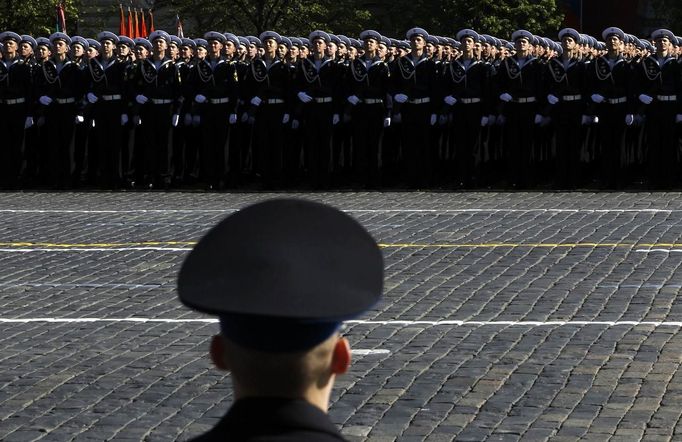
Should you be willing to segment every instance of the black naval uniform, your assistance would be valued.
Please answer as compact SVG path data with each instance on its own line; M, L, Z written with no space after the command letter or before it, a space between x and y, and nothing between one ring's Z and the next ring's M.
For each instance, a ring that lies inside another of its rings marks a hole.
M556 104L549 103L544 114L548 114L554 123L556 144L556 180L559 185L565 188L574 188L580 175L580 160L582 144L582 138L580 128L583 116L586 112L586 86L587 76L585 63L576 58L567 59L559 58L554 58L545 64L545 69L543 98L550 95L559 100Z
M253 156L255 160L255 170L262 174L264 185L268 187L281 183L283 166L283 140L284 126L283 119L285 114L289 114L289 98L291 78L291 72L286 62L277 59L267 63L265 59L259 58L252 61L250 68L247 72L245 81L248 95L246 106L250 106L249 115L255 117L253 137ZM258 106L252 105L251 100L257 96L261 101Z
M403 103L393 102L393 115L401 114L403 157L406 163L409 185L416 188L425 185L432 179L433 169L433 163L437 158L436 152L432 152L433 145L430 141L431 125L431 116L436 113L437 74L435 62L424 53L419 59L415 59L409 54L398 59L393 65L395 71L391 75L391 94L405 94L409 99ZM388 150L394 146L384 146Z
M224 58L212 59L207 57L195 64L190 74L189 80L191 84L192 96L194 100L192 113L193 117L199 116L199 127L202 133L200 155L200 169L199 176L200 180L216 190L225 175L225 157L229 128L228 122L230 114L235 114L238 97L238 81L236 65ZM195 100L197 95L205 96L205 102L200 103Z
M46 138L49 142L47 146L41 147L48 150L46 166L50 169L47 174L52 185L60 187L68 187L71 183L72 161L72 146L74 139L78 106L83 96L84 86L82 72L78 65L67 58L64 63L59 63L54 59L45 60L41 67L41 73L37 75L36 97L48 96L52 101L49 105L40 105L40 112L44 115Z
M506 120L503 141L503 147L507 162L507 176L513 186L524 186L530 183L533 175L531 159L534 143L534 119L538 111L537 95L541 80L541 65L533 56L520 61L515 57L508 57L501 64L496 76L499 92L510 94L512 98L510 102L501 102L502 115Z
M295 79L295 91L304 93L313 98L311 102L304 103L297 99L296 116L302 121L305 161L312 185L316 188L320 187L325 188L330 185L331 173L331 163L333 132L333 119L335 115L339 116L342 112L342 66L330 59L325 59L317 62L311 57L301 60L298 64Z
M329 416L316 407L303 400L275 398L247 398L236 401L218 424L210 431L194 439L193 442L225 441L239 441L324 442L341 441L345 440L330 420Z
M173 115L180 111L181 101L179 76L174 63L170 58L166 57L155 64L152 58L139 61L135 68L134 91L133 96L143 95L149 100L144 104L136 103L136 111L142 121L143 140L144 146L136 146L135 155L142 155L142 160L139 164L143 169L137 173L148 187L156 185L169 185L171 176L170 163L171 159L169 141L169 136Z
M361 101L356 105L351 105L350 112L351 117L353 152L353 167L356 178L365 185L371 187L378 186L381 181L379 165L379 159L383 130L383 121L391 115L392 101L389 92L390 73L387 64L378 58L368 59L364 56L351 61L349 68L350 72L346 78L346 97L355 96Z
M492 113L491 104L491 78L493 74L493 69L488 63L474 59L467 62L463 59L456 59L447 64L443 73L442 85L443 89L441 96L451 96L457 100L452 109L452 121L451 132L448 138L454 149L457 177L458 182L463 186L470 186L480 174L476 162L477 151L480 147L482 128L482 119Z
M17 56L14 60L0 60L0 131L3 137L3 146L0 150L0 188L15 187L20 174L22 165L22 146L24 139L24 130L27 117L31 116L32 84L31 67Z
M92 116L95 121L95 133L98 163L96 177L98 184L107 187L114 187L119 185L121 180L121 155L122 139L124 131L122 127L122 115L126 114L125 87L126 71L128 64L114 57L109 60L104 60L101 55L89 60L87 68L90 76L90 92L96 96L97 100L92 106ZM89 155L94 154L93 149L89 149Z
M606 55L598 58L588 65L588 93L592 95L599 95L605 99L600 103L592 102L590 107L599 120L600 171L606 185L610 187L618 187L624 184L623 164L624 138L626 131L626 115L635 113L635 105L632 87L632 66L621 55L611 61Z
M675 117L682 112L680 96L678 95L682 89L681 67L676 59L669 56L663 59L659 58L654 54L641 61L639 79L637 94L645 94L653 98L653 102L648 105L641 104L641 108L646 116L647 156L648 175L650 182L657 186L671 186L676 178L677 150L675 135Z

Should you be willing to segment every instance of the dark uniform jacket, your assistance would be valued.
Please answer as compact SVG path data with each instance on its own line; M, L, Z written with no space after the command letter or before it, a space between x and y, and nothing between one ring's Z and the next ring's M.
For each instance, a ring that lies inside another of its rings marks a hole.
M174 113L178 113L182 103L182 97L180 89L180 79L178 70L176 69L174 61L167 57L162 60L157 68L151 57L146 59L137 61L133 70L132 87L132 98L139 94L146 96L150 101L157 100L169 100L173 103Z
M436 65L433 60L424 55L418 60L413 60L411 53L396 60L392 65L393 71L391 74L391 92L393 95L398 94L403 94L407 95L409 99L408 103L417 100L422 100L426 99L430 100L427 106L433 114L435 105L440 102L437 92L437 74ZM394 112L399 113L400 103L394 102Z
M477 99L481 100L484 115L493 113L490 108L491 98L491 77L493 76L494 70L491 65L486 62L478 60L471 60L471 64L467 67L462 59L457 59L448 63L444 70L441 85L442 90L440 94L443 98L450 95L462 103L462 98L466 100ZM442 99L439 104L442 106Z
M240 400L233 404L229 411L213 429L203 435L192 440L196 442L223 441L255 441L290 442L336 442L345 440L329 419L328 415L313 405L303 400L275 398L247 398Z
M191 92L189 94L192 99L198 94L204 95L207 99L206 104L227 104L228 109L230 113L234 113L237 104L238 96L238 76L235 63L223 58L212 60L208 57L203 60L197 61L191 69L189 76L190 88ZM228 100L226 103L222 102Z
M316 66L314 58L310 57L299 61L296 71L294 93L304 92L315 99L310 103L314 103L318 100L332 99L334 113L340 113L342 110L343 101L341 84L343 72L343 67L331 59L325 59L321 61L319 69ZM302 103L296 97L297 110L302 109ZM296 114L301 113L297 111Z
M383 100L386 111L386 117L390 116L390 111L392 107L392 102L389 92L390 72L387 64L378 58L371 60L361 57L353 60L349 66L349 72L346 78L346 97L354 95L361 100Z

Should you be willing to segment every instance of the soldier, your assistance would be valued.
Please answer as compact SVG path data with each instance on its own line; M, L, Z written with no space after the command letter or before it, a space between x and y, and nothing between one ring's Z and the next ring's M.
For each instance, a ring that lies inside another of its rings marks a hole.
M80 66L82 66L85 64L85 60L89 46L88 40L80 36L72 36L72 42L70 46L70 54L71 60Z
M171 42L169 46L169 56L173 61L177 61L180 55L179 53L179 49L182 43L181 38L177 36L173 35L171 35Z
M327 47L332 42L329 34L318 30L310 34L309 39L312 44L312 54L309 58L301 60L297 69L294 88L297 98L296 114L303 124L305 163L310 174L310 181L314 188L327 188L330 184L331 173L332 137L333 126L339 124L342 110L342 91L341 87L342 69L329 55Z
M208 43L209 49L207 58L197 62L191 71L189 79L192 98L194 102L192 112L193 118L197 121L202 133L200 155L200 171L199 176L209 190L220 189L224 184L223 179L225 175L225 153L228 136L228 124L233 126L237 121L236 109L238 96L238 78L235 64L222 57L223 45L226 40L224 35L218 32L210 31L203 36Z
M606 42L607 54L596 59L594 63L588 65L588 85L592 110L599 120L600 174L606 186L614 188L624 185L623 164L623 136L626 132L626 124L633 125L635 110L632 93L632 68L625 59L622 52L625 35L623 31L616 27L610 27L603 31L602 36Z
M558 36L562 43L562 57L549 59L546 63L544 91L543 96L547 99L548 106L543 114L550 116L554 124L556 139L556 183L563 188L574 188L581 174L580 165L582 142L581 132L577 128L587 119L586 75L586 65L579 60L577 48L580 37L579 33L573 28L565 28L560 31Z
M89 78L89 90L86 96L87 101L92 107L92 115L95 121L95 133L97 153L90 149L88 154L90 165L96 167L95 178L99 187L114 188L121 185L121 150L123 135L123 127L129 122L125 99L125 83L128 65L116 57L115 48L119 41L118 36L110 32L102 32L96 37L101 46L101 54L89 60L87 71Z
M391 93L393 97L393 119L401 120L402 128L401 137L402 141L403 155L407 168L408 181L409 187L416 188L427 185L432 178L434 158L437 154L432 150L434 146L430 143L430 126L434 126L437 121L436 109L437 81L436 65L433 59L429 59L425 51L425 46L429 35L423 28L413 28L407 31L406 38L411 42L411 54L400 58L394 63L391 75ZM393 146L384 146L385 151ZM391 156L396 157L396 152L391 152ZM384 151L384 157L390 153Z
M353 167L356 179L369 188L377 187L381 184L380 165L380 148L384 128L390 126L392 102L389 90L390 71L387 64L378 57L378 45L381 40L381 35L373 30L367 30L360 33L360 38L364 43L364 54L360 57L352 60L349 68L350 72L346 77L346 99L350 106L345 112L350 115L353 135Z
M491 78L494 72L489 64L476 58L474 50L476 42L482 39L474 30L465 29L456 33L461 45L462 55L459 59L451 61L445 68L442 79L443 94L443 102L447 108L452 109L452 125L449 139L453 149L456 168L456 182L459 187L469 187L475 184L477 179L480 175L479 167L476 162L476 157L479 152L482 128L488 125L491 112Z
M48 151L50 183L60 188L65 188L71 186L71 178L73 155L70 148L74 138L75 124L83 122L83 117L78 114L78 105L81 101L84 89L81 72L77 64L71 61L68 56L69 46L71 42L70 37L63 33L58 32L50 35L50 41L55 53L50 59L43 62L41 73L36 76L36 95L45 119L45 131L49 142L46 147Z
M283 162L283 142L282 135L284 126L290 123L290 113L288 100L291 89L291 75L288 65L277 57L277 48L281 40L281 36L273 31L266 31L260 35L259 41L263 42L265 52L263 56L252 60L250 68L247 72L245 83L245 102L250 104L248 116L254 122L253 143L253 156L255 160L255 170L260 172L265 188L272 188L281 183Z
M152 50L152 45L150 41L145 38L135 38L134 41L135 44L134 49L136 61L144 60L148 58L150 53Z
M153 46L151 56L138 62L134 72L133 85L136 107L135 112L137 119L141 120L144 144L141 148L144 157L143 168L140 172L145 187L149 189L156 187L168 188L171 182L169 134L171 127L177 126L179 119L179 113L182 102L180 91L179 74L168 54L168 47L171 41L170 36L164 31L159 30L150 34L149 39Z
M196 49L196 43L191 39L183 37L179 49L179 58L176 63L181 86L181 92L183 100L179 115L179 124L173 130L173 147L172 151L174 183L181 184L196 180L198 176L196 171L197 163L198 145L200 145L200 133L190 134L195 130L192 126L193 119L191 111L194 95L189 81L190 75L195 67L194 53Z
M130 38L126 36L118 36L119 40L117 46L117 50L116 54L117 58L121 61L128 62L132 62L134 54L133 53L133 49L135 45L134 41Z
M86 50L86 57L89 61L89 59L95 58L100 55L101 49L101 45L98 40L92 39L86 39L88 43L88 47ZM83 66L85 63L87 60L84 60Z
M22 40L18 34L8 31L0 34L0 40L3 45L0 63L0 131L3 135L3 147L0 151L0 188L13 188L17 186L23 163L22 146L24 139L24 130L33 126L33 119L31 111L32 89L31 67L22 59L19 53L19 46Z
M537 97L541 79L540 66L536 58L531 55L533 35L525 30L518 30L512 34L516 54L512 57L505 58L497 72L496 80L500 93L499 98L501 105L502 120L505 124L504 139L504 147L507 160L507 176L512 187L523 187L532 183L534 176L531 153L534 145L533 141L534 125L542 122L542 117L539 113Z
M672 32L666 29L660 29L653 32L651 36L655 43L656 53L647 57L642 61L638 76L639 83L637 87L638 100L642 104L641 111L646 117L648 179L653 186L659 188L666 188L672 185L677 180L677 148L675 136L675 122L682 122L682 109L678 95L682 89L680 70L680 64L671 56L672 42L676 37Z

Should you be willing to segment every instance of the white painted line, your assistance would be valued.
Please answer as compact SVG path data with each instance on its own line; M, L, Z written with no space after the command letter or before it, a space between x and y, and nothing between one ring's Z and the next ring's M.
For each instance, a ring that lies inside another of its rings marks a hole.
M642 253L669 253L667 254L674 253L682 253L682 249L664 249L657 248L653 249L636 249L635 252Z
M678 289L682 288L682 284L601 284L595 287L598 288L606 288L629 289L661 289L665 288Z
M127 248L52 248L24 248L20 249L4 248L0 248L0 253L19 253L42 252L101 252L124 251L156 251L179 252L191 251L191 248L181 248L159 247L129 247Z
M384 321L366 320L351 320L344 323L350 325L387 325L410 326L526 326L534 327L547 326L620 326L624 325L633 326L652 326L657 327L661 326L682 327L682 321L468 321L452 320L426 321L388 320ZM100 322L123 323L129 322L134 323L219 323L217 318L188 318L184 319L160 318L141 318L137 317L123 318L96 318L92 317L76 318L55 318L43 317L41 318L0 318L0 323L34 323L38 322L59 323L93 323Z
M45 287L52 288L109 288L132 289L150 289L166 287L174 288L176 284L141 284L119 283L54 283L16 282L0 282L0 287L30 287L41 288Z
M381 355L390 354L390 350L380 349L352 349L352 354L355 355L361 356L372 355Z
M533 208L523 209L501 208L441 209L412 209L408 208L400 209L339 209L351 213L667 213L682 213L682 209L569 209L547 208ZM71 214L105 214L148 213L152 214L193 213L232 213L241 210L237 208L228 208L224 209L139 209L117 210L91 210L69 209L0 209L0 213L19 213L56 214L60 213Z

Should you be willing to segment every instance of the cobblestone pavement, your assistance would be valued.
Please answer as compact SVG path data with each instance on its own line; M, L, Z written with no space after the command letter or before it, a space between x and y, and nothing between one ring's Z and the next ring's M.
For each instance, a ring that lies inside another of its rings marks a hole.
M355 215L382 244L387 268L385 298L373 311L347 325L346 333L356 351L351 371L336 383L330 415L349 440L393 441L638 440L682 440L682 332L682 302L677 295L682 287L682 195L637 193L386 193L297 194L328 202ZM231 404L229 377L211 367L206 356L208 340L218 327L209 318L187 310L176 299L174 281L179 265L194 241L226 214L274 194L126 193L49 194L0 193L0 441L185 440L208 429Z

